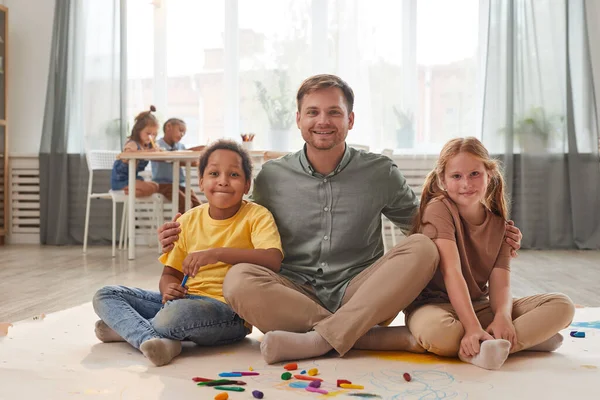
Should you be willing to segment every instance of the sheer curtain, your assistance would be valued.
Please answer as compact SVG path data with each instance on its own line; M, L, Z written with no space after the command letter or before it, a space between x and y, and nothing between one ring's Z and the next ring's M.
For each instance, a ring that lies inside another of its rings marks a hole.
M593 91L592 67L590 55L590 41L584 0L559 1L555 0L498 0L489 3L488 35L482 132L484 142L492 152L501 155L504 161L508 188L512 198L512 217L524 234L523 246L527 248L569 248L592 249L600 248L600 164L598 154L597 104Z
M43 128L40 149L40 243L45 244L62 245L82 242L88 177L85 155L85 149L121 149L125 135L125 124L121 123L126 112L121 101L123 91L121 87L122 60L120 50L121 2L117 0L67 0L56 2L49 76ZM90 219L90 242L106 242L110 236L110 206L109 202L98 202ZM107 191L110 182L109 175L95 177L94 191Z
M152 103L157 105L159 118L178 117L188 122L188 131L183 140L187 146L203 144L221 137L240 139L240 133L255 133L254 148L258 150L297 150L304 144L295 124L295 94L303 79L316 73L334 73L345 79L355 90L355 126L348 138L349 143L367 145L373 150L389 148L412 153L436 153L447 140L459 134L477 134L476 111L479 54L478 41L479 0L299 0L216 0L210 3L191 0L128 0L128 120ZM266 17L265 9L271 10L278 18Z

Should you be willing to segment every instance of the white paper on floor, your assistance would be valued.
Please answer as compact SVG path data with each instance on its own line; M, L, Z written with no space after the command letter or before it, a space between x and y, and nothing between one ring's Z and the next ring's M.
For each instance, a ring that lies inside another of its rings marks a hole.
M49 315L45 318L14 323L0 344L0 399L69 399L80 398L103 399L212 399L219 392L213 388L199 387L190 379L195 376L214 378L224 371L246 371L251 367L261 375L234 379L246 380L246 393L229 392L229 399L252 399L251 390L263 390L265 400L279 400L336 397L351 398L344 395L358 390L341 390L335 386L336 379L346 379L366 387L360 392L380 394L383 399L526 399L590 398L597 395L597 383L600 376L600 308L578 309L573 327L564 331L565 343L556 353L524 352L511 356L500 371L488 371L453 360L426 355L414 355L410 353L353 351L343 358L332 356L299 362L298 374L302 369L319 368L319 378L326 380L321 387L332 392L326 396L290 387L291 381L282 381L283 363L270 367L262 361L259 349L260 332L256 332L240 343L216 348L207 348L185 343L182 354L170 364L159 368L151 366L139 351L124 343L100 344L93 332L96 319L90 302L80 306ZM586 338L573 338L568 335L571 330L586 331ZM412 375L412 382L406 382L402 376L406 371Z

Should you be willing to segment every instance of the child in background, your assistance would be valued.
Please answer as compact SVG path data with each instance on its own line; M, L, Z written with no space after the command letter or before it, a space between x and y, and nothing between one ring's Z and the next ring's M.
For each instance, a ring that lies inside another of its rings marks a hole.
M153 136L155 137L157 133L159 125L157 120L153 113L157 110L154 106L150 106L150 110L139 113L135 118L135 123L132 129L132 133L125 145L123 151L126 152L135 152L156 151L153 145ZM124 190L126 194L129 192L128 181L129 172L128 160L118 160L114 161L111 177L111 190ZM135 189L136 197L147 197L157 192L158 187L157 183L144 181L138 174L145 169L149 161L145 160L136 160L136 184Z
M178 118L171 118L164 123L163 127L164 135L162 139L158 140L156 144L161 150L172 151L185 150L185 146L180 142L186 132L186 125L184 121ZM152 169L153 181L158 183L158 192L165 196L170 201L172 201L173 167L172 163L157 161L151 161ZM185 177L183 168L180 168L180 173L178 209L180 213L185 213ZM191 200L192 208L201 204L193 191L191 191Z
M200 185L209 202L193 209L179 218L181 230L172 250L159 258L164 265L159 285L160 293L121 286L106 286L94 295L93 306L101 320L96 322L95 335L104 342L125 340L138 349L157 367L168 363L181 352L181 341L188 340L205 346L226 344L243 339L252 329L225 302L223 294L223 282L229 269L240 263L253 263L279 273L283 256L279 234L272 215L265 207L242 200L250 189L252 166L248 153L235 142L220 140L208 147L202 155L199 163ZM187 284L182 286L183 276L188 276Z
M406 312L406 324L420 345L426 350L441 356L458 357L464 361L486 369L499 369L510 354L524 350L553 351L561 345L563 339L559 331L569 326L574 315L574 305L568 297L558 293L537 295L515 299L510 295L510 247L504 240L508 215L504 180L497 161L492 159L481 142L474 137L452 139L443 148L434 170L430 172L425 181L418 216L413 227L413 233L420 232L431 238L438 247L440 258L439 267L432 280Z

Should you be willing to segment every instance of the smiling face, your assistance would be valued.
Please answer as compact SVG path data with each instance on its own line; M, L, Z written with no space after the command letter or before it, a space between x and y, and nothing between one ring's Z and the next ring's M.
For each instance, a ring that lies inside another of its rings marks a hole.
M449 197L456 203L459 208L468 208L474 205L480 204L485 197L490 180L490 176L485 168L484 163L476 157L466 152L462 152L449 159L446 165L442 181L443 186L446 190Z
M297 113L296 121L303 138L309 147L315 150L328 150L345 147L345 141L349 130L352 129L354 120L354 112L348 113L347 105L342 91L338 88L331 88L316 90L305 95L302 100L301 105L301 109Z
M250 186L250 180L246 178L242 164L242 157L234 151L221 149L215 151L209 156L206 168L200 180L200 188L204 193L208 201L210 209L210 216L214 219L226 219L232 217L240 209L244 194L248 193Z

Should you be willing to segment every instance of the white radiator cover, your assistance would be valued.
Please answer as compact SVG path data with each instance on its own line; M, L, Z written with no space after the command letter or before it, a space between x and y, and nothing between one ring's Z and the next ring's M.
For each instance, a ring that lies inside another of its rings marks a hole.
M10 243L17 243L38 244L40 240L40 193L39 170L39 161L37 156L25 157L9 157L9 215L8 236L7 241Z

